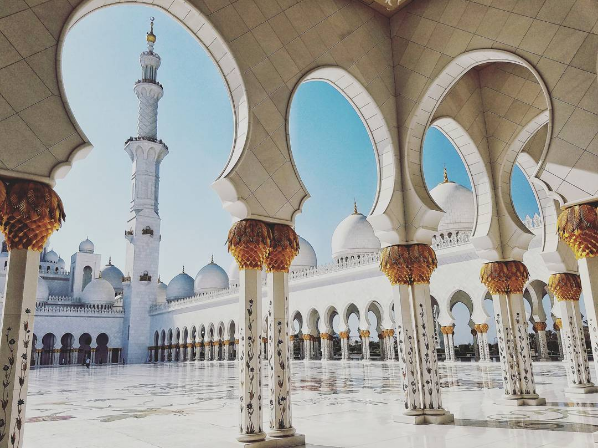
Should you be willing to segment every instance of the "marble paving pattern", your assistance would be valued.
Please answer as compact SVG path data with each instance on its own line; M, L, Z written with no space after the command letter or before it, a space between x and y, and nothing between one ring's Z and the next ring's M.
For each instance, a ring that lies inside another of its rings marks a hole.
M314 448L376 447L471 448L475 447L544 448L594 448L592 432L598 431L598 394L575 397L562 392L567 383L562 363L534 363L539 393L548 400L548 406L516 408L497 404L502 395L499 364L484 366L472 363L440 364L444 405L455 415L455 424L447 426L412 426L393 422L392 417L403 410L399 365L395 363L328 362L293 362L293 424ZM32 370L24 448L172 448L237 447L237 368L234 362L191 363L121 366L48 368ZM268 398L267 376L263 375L263 395ZM265 405L265 423L270 417Z

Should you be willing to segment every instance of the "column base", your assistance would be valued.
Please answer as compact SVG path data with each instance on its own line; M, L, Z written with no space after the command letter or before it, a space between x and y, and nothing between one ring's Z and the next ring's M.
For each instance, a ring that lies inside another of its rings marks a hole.
M252 444L256 442L264 441L266 438L266 433L264 432L258 432L260 433L248 434L241 434L237 436L237 441L246 443L248 442Z
M597 393L598 391L598 387L596 386L592 383L586 383L588 384L576 385L570 386L564 389L565 394L588 394Z
M542 406L546 405L546 399L540 397L536 395L531 395L529 396L515 396L498 400L498 404L502 405L511 406Z
M305 436L301 434L296 434L286 437L272 438L268 438L264 440L252 442L244 443L242 446L245 448L276 448L299 447L305 445Z
M275 438L284 438L295 435L296 431L294 427L289 428L285 429L273 430L268 432L268 437Z
M397 423L410 424L415 425L430 424L441 425L454 423L454 415L446 410L441 409L439 410L408 411L405 414L393 416L393 421Z

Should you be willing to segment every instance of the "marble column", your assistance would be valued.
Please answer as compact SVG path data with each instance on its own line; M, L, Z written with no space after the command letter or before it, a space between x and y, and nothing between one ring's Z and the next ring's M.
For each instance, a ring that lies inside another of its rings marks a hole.
M370 348L369 344L370 338L370 331L368 330L360 330L360 334L362 345L362 357L364 361L369 361L370 359Z
M523 302L523 289L529 277L528 270L522 262L516 261L500 261L483 264L480 275L481 280L492 295L504 388L504 399L505 404L522 405L543 405L546 401L536 393L528 335L526 314Z
M546 322L535 322L533 326L536 335L537 341L537 346L539 361L550 361L548 350L547 340L546 333Z
M312 337L310 334L304 334L303 336L303 340L304 360L309 362L312 358L312 349L311 345Z
M593 393L598 391L591 380L590 368L586 350L586 346L582 319L579 307L579 300L582 290L581 280L578 275L570 273L551 274L547 288L554 294L558 302L561 318L561 334L563 338L563 347L567 355L567 369L568 387L565 392L574 393Z
M478 347L480 355L480 362L489 362L490 360L489 349L487 337L487 333L489 328L488 324L484 323L482 324L475 324L475 329L477 333L477 339Z
M471 329L471 333L473 337L474 358L476 362L479 362L481 359L479 347L477 331L475 329Z
M454 348L454 340L453 336L454 332L454 326L451 325L447 326L442 326L441 329L443 336L445 355L445 361L450 362L455 362L456 360Z
M396 327L398 337L399 357L405 395L405 412L403 417L395 417L397 421L417 424L426 423L444 424L454 421L453 416L442 407L440 384L434 335L434 326L429 285L430 278L437 265L436 255L430 246L422 244L392 246L382 249L380 267L391 283L394 303Z
M565 355L562 341L562 337L561 332L562 322L560 318L554 320L553 327L553 329L555 332L557 336L557 340L559 353L559 360L561 361L565 361Z
M285 437L295 434L295 429L292 424L291 391L291 370L289 338L288 281L288 265L285 273L278 271L268 273L267 287L269 300L268 321L269 356L270 414L270 422L268 436L273 437Z
M230 359L230 350L229 352L230 346L230 341L228 340L224 340L226 341L223 341L224 346L223 351L224 349L224 360L227 361Z
M321 340L322 354L322 361L327 361L332 359L332 336L328 333L321 333L320 336Z
M395 360L395 343L394 336L395 330L393 329L388 329L387 332L387 336L386 340L387 344L387 359L390 360Z
M349 331L342 331L340 332L341 352L341 356L343 361L348 361L349 359Z
M59 228L65 216L61 200L49 186L35 182L15 180L5 181L0 179L0 222L9 253L4 294L4 304L0 334L0 364L3 368L2 373L1 406L0 447L18 448L22 446L25 426L28 383L33 342L33 332L40 253L51 234Z
M573 251L578 261L578 266L586 313L591 340L595 368L598 372L598 202L593 202L582 204L574 205L563 210L560 214L557 221L557 229L559 238L567 244ZM565 347L567 342L563 331L561 331L562 342ZM565 328L565 316L561 316L562 320L562 330ZM564 346L564 353L569 352Z
M383 331L382 332L378 334L378 339L380 351L380 359L384 361L386 360L386 336L383 329Z

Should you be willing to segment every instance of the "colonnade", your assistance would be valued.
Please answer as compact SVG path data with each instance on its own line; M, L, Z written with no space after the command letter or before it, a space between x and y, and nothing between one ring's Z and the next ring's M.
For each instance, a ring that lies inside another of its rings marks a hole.
M238 359L238 351L239 339L233 340L219 340L192 342L185 344L173 344L153 346L148 346L148 362L207 361L230 361Z
M80 364L82 354L88 354L91 364L99 365L106 364L117 364L121 362L122 348L107 348L107 361L103 362L95 357L97 348L93 347L89 349L80 348L64 349L57 348L48 350L42 348L36 349L32 352L31 361L31 366L63 366ZM47 359L41 359L45 357Z

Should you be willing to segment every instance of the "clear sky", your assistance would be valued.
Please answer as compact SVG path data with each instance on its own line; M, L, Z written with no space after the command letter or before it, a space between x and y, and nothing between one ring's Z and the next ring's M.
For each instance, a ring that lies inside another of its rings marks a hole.
M231 105L219 72L205 51L189 33L169 16L156 9L139 6L125 5L102 9L86 17L70 31L65 44L62 69L68 101L79 124L94 146L90 156L76 164L65 179L59 181L56 188L66 205L67 222L52 238L50 245L66 259L77 250L79 242L89 236L106 263L111 255L114 264L123 268L125 243L123 235L129 207L131 163L123 148L125 140L136 133L138 103L132 85L140 77L139 54L146 48L145 37L151 15L156 18L157 50L163 61L157 77L166 90L159 106L159 136L168 144L170 152L161 165L160 206L162 233L160 275L167 282L184 268L192 277L214 255L215 261L228 270L233 258L226 253L225 239L232 220L210 186L224 166L231 148L233 131ZM314 245L320 264L331 261L331 234L339 222L351 213L355 198L360 212L368 214L373 204L377 180L376 164L370 139L356 112L341 94L324 82L310 82L299 87L290 111L290 136L293 155L301 176L311 195L296 223L297 232ZM456 151L439 131L431 129L426 137L423 163L426 182L431 189L442 180L442 171L445 163L451 179L470 188L468 176ZM516 168L513 178L514 203L519 216L532 215L538 208L524 175Z

